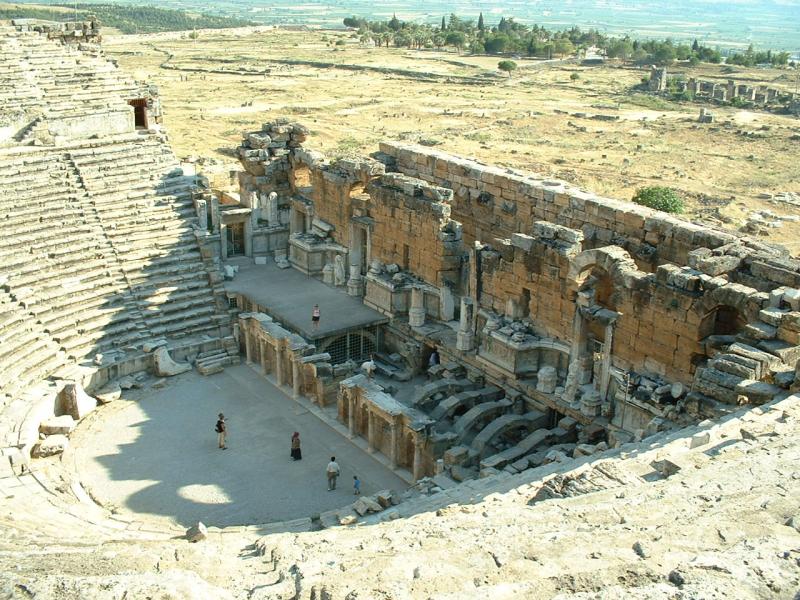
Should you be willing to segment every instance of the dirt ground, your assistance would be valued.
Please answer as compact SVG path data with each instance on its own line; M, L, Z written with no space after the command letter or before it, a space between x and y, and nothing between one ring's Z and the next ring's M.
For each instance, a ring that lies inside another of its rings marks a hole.
M195 41L180 33L151 36L106 36L105 49L124 69L159 86L165 109L165 124L178 157L201 157L216 186L231 186L230 171L239 168L233 154L243 131L260 129L261 123L283 115L308 125L312 132L308 145L333 155L376 152L378 141L388 138L415 141L486 162L533 171L569 181L600 194L628 200L641 185L666 185L679 189L689 201L688 218L736 230L752 211L770 210L779 215L800 215L800 208L770 199L781 192L800 192L800 172L797 162L800 119L785 116L713 106L714 124L699 124L697 117L701 104L671 102L633 90L646 71L615 66L585 67L570 63L518 60L519 67L510 78L496 70L497 58L460 56L455 52L362 47L345 32L261 30L202 32ZM694 74L701 77L763 82L790 90L796 86L794 72L765 69L725 73L720 66L704 65ZM800 224L788 220L770 231L769 239L788 245L794 254L800 253ZM611 116L617 120L597 120L596 115Z

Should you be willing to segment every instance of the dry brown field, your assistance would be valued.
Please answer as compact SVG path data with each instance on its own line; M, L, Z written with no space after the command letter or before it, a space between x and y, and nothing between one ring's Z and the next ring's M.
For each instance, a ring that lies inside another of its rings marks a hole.
M586 67L573 63L517 60L519 67L509 78L496 69L498 58L462 56L455 52L363 47L345 32L262 30L201 31L194 41L184 33L106 37L105 50L126 70L159 86L165 109L165 124L175 151L181 158L202 157L205 170L214 175L214 185L230 185L229 171L239 168L233 153L244 131L260 129L261 123L282 115L303 123L312 130L308 145L332 155L375 152L379 141L387 138L421 142L445 151L560 178L603 195L629 200L641 185L665 185L678 189L688 201L687 218L735 230L753 210L770 210L780 215L800 215L800 209L766 198L782 192L800 192L800 170L797 159L800 136L800 119L763 112L714 107L714 124L696 122L701 104L669 102L634 90L646 71L613 65ZM703 65L692 74L703 77L768 83L789 89L796 87L795 72L778 70L741 70L728 74L719 66ZM786 244L795 254L800 252L800 223L786 222L771 231L768 239ZM595 115L614 116L617 120L596 120Z

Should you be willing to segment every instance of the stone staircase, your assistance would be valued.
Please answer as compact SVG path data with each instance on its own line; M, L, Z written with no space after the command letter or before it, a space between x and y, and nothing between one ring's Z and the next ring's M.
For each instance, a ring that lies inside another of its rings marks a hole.
M738 334L722 340L716 353L706 366L696 369L693 385L694 395L701 394L725 405L737 405L746 402L758 405L777 397L786 396L794 380L796 366L800 356L800 307L792 289L789 293L779 289L771 294L771 306L761 310L758 315L758 320L744 325Z

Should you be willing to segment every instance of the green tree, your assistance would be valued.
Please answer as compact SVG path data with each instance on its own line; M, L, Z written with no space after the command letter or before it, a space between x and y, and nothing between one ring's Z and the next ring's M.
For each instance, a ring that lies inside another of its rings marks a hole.
M394 38L394 43L396 47L407 47L411 46L412 42L412 37L410 33L406 30L402 30L395 33Z
M441 22L440 31L446 31L447 27L446 25L446 21L444 16L442 16Z
M674 189L660 186L652 186L638 189L632 199L633 202L654 209L670 213L682 213L684 209L684 204L683 200Z
M469 50L471 54L485 54L486 52L484 44L479 40L475 39L470 43Z
M511 72L515 70L517 66L516 62L509 60L503 60L498 63L498 69L507 73L510 78Z
M449 31L445 38L445 44L453 47L460 51L464 47L466 40L464 33L459 31Z
M639 64L643 64L649 61L650 57L648 53L642 47L635 49L631 56L631 58L635 63Z
M477 26L479 31L483 32L485 27L484 18L482 12L480 12L479 15L478 22Z
M606 56L609 58L620 58L618 59L626 60L630 58L634 51L633 45L629 39L619 39L614 41L606 48Z
M573 44L569 39L565 38L561 38L555 41L553 51L556 54L561 56L574 54L575 48Z
M399 31L402 27L402 26L401 22L397 19L396 14L393 14L393 18L389 21L388 25L389 29L390 29L394 31Z

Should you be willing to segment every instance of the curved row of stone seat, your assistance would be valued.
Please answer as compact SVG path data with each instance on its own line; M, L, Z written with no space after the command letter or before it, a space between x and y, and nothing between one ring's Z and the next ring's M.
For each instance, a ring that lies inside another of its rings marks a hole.
M121 77L117 69L99 52L82 51L62 44L45 36L29 32L7 32L0 41L0 102L7 111L27 111L46 106L49 116L61 116L91 106L125 106L127 97L134 96L137 86L130 78Z
M211 318L217 310L206 272L197 245L194 231L195 215L190 190L192 180L183 176L172 153L156 136L148 136L125 144L72 151L70 155L88 192L87 197L116 253L137 304L150 331L160 335L212 332L217 325Z
M109 243L105 243L98 223L89 223L80 197L86 193L74 175L74 170L62 154L55 151L44 151L39 155L28 155L0 166L0 178L11 193L1 207L8 235L0 248L0 255L4 259L4 271L15 296L45 328L55 342L76 359L97 350L98 338L108 338L109 344L117 331L135 329L127 310L114 296L125 288L124 280L108 268L116 261ZM83 292L106 300L102 313L76 310L75 295ZM31 190L39 190L38 184L51 192L46 202L39 201L32 206L19 201ZM110 322L116 326L112 332L108 330ZM104 335L96 335L101 330L106 330Z
M67 357L36 320L31 319L25 308L15 301L7 291L0 289L0 396L3 406L8 402L13 394L25 389L43 377L67 362Z

